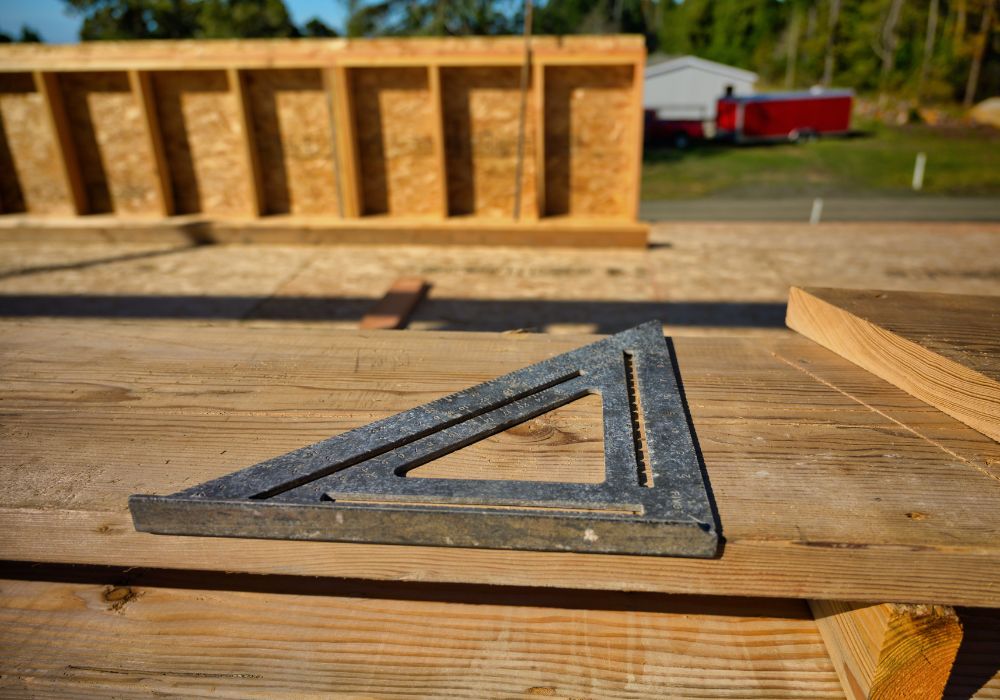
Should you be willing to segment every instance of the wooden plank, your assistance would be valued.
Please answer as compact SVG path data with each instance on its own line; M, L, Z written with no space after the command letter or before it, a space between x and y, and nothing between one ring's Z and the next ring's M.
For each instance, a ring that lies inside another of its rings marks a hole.
M341 216L350 219L360 217L362 209L360 165L359 167L356 127L354 116L353 95L350 70L339 66L324 70L324 83L331 102L331 117L336 146L338 194Z
M683 383L726 541L719 559L705 560L301 542L274 542L156 536L134 532L125 506L129 493L169 493L464 388L581 345L588 337L467 333L332 332L319 324L277 328L41 320L4 323L0 333L5 450L0 455L0 559L374 578L857 600L881 600L1000 606L995 574L1000 566L1000 445L813 343L793 335L753 339L679 337L674 340ZM489 473L502 465L469 457L466 464Z
M156 98L150 74L146 71L128 70L131 89L137 101L145 128L146 137L154 168L161 216L171 216L174 212L174 204L171 177L165 152L156 105Z
M645 63L644 59L636 62L632 68L632 102L631 107L634 131L633 142L633 151L629 157L633 162L633 173L630 184L631 190L627 210L627 216L636 220L639 216L641 193L644 143L644 134L645 116L643 103L645 78L644 79Z
M1000 442L1000 297L837 289L791 288L787 322L790 327L904 390Z
M449 207L447 161L445 150L443 103L441 84L441 71L439 66L433 64L427 68L428 74L429 95L431 104L430 111L431 131L434 155L438 180L440 200L440 218L447 218L449 214Z
M302 39L145 41L106 41L99 44L53 45L7 45L0 48L0 72L28 72L36 70L151 70L171 68L223 70L235 65L244 68L286 68L325 67L347 60L368 65L425 65L434 62L444 65L520 65L523 53L523 40L519 37L457 37L439 38L421 37L416 40L399 38L350 40L346 39ZM630 63L645 52L643 37L635 35L608 35L604 36L537 36L532 39L533 49L540 54L579 62Z
M430 286L424 279L417 277L402 277L397 279L379 302L362 318L359 326L363 329L400 329L405 328L413 311L425 296Z
M810 605L845 692L849 698L857 700L937 700L941 698L950 675L962 638L962 627L955 610L948 606L892 604L861 604L833 601L811 601Z
M0 219L0 240L89 241L137 241L246 243L377 244L526 246L606 248L620 247L643 248L647 246L650 226L629 221L559 219L517 223L495 219L477 219L473 226L468 219L456 218L440 221L405 218L371 217L348 219L311 217L271 216L260 219L218 218L196 215L149 222L135 220L124 222L114 217L58 218L49 217Z
M242 71L230 67L227 71L229 86L235 97L246 162L245 170L248 184L250 211L250 216L262 216L266 213L263 182L254 126L252 119L252 108L244 83Z
M818 633L802 603L753 601L723 604L720 610L706 599L585 596L563 593L540 596L522 591L522 598L456 590L457 603L433 594L394 600L392 591L341 591L333 584L321 595L306 595L293 585L288 593L0 580L0 587L0 690L5 696L144 697L161 694L295 697L632 697L842 698L842 694Z
M82 178L76 149L73 141L57 74L49 72L35 71L34 76L37 91L42 97L48 121L58 146L56 154L59 168L71 197L75 214L79 215L89 213L85 186Z

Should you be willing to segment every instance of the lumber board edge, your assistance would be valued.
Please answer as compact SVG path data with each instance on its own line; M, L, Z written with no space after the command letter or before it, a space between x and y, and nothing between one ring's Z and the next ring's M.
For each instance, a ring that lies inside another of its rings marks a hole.
M402 244L630 248L643 248L648 245L649 224L615 220L569 221L552 220L509 222L494 220L462 219L437 220L369 217L353 219L297 219L293 217L273 216L259 219L211 218L198 215L177 216L161 220L107 216L89 216L81 219L10 214L0 217L0 241L96 242L156 242L276 244L300 243L315 244Z
M815 600L808 601L846 695L850 698L869 700L937 699L942 696L956 658L963 634L962 625L954 609L948 606L887 603L875 604Z
M787 326L859 366L993 439L1000 442L1000 402L981 390L984 383L990 380L973 370L942 356L850 312L835 306L807 288L791 287L786 319ZM954 399L954 393L974 397L975 406Z
M992 574L1000 565L1000 555L977 552L941 552L931 560L921 562L908 550L894 547L854 550L850 558L842 557L843 546L822 547L770 541L728 541L722 559L714 560L388 545L152 535L135 531L125 503L121 512L0 507L0 561L71 564L263 574L277 574L392 581L410 581L710 595L848 600L893 599L921 603L1000 607L1000 591Z

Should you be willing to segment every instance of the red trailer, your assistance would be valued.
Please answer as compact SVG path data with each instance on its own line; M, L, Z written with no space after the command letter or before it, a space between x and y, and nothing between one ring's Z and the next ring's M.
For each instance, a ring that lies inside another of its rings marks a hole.
M731 138L738 142L790 140L794 141L820 135L845 134L849 132L853 97L853 90L817 90L802 92L769 93L745 96L727 96L719 99L717 109L718 138Z

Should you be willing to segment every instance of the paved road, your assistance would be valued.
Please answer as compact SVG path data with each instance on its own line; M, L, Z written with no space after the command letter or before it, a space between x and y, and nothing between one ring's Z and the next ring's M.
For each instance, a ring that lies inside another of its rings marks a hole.
M922 197L915 196L895 198L823 198L821 221L1000 221L1000 198ZM809 221L814 200L808 198L746 199L703 198L705 199L642 201L639 216L646 221Z

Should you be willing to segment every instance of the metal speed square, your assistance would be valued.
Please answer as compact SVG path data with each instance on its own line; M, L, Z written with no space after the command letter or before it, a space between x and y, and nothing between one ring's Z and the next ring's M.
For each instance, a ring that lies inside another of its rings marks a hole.
M128 500L136 530L161 534L654 555L713 557L719 547L715 521L661 323L653 321L434 401L169 496L134 495ZM590 394L599 394L602 401L605 477L601 484L445 478L406 478L407 471Z

